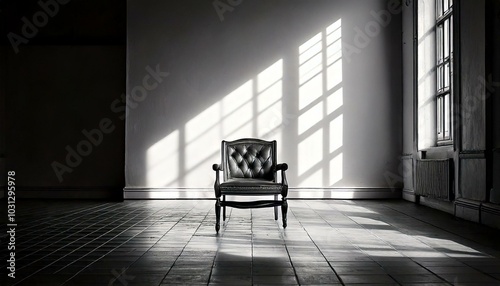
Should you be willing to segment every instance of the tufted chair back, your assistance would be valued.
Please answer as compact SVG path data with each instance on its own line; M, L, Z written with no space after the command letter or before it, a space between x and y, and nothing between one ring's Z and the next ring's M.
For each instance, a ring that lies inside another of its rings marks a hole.
M248 178L268 180L274 182L276 181L276 141L266 141L258 139L245 138L233 141L222 141L222 158L224 181L231 179L235 179Z

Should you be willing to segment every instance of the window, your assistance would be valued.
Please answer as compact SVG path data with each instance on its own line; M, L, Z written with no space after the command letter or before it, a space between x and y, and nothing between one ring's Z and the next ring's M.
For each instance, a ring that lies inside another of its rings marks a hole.
M436 84L436 123L437 141L438 145L448 144L452 142L452 133L453 95L453 0L436 0Z

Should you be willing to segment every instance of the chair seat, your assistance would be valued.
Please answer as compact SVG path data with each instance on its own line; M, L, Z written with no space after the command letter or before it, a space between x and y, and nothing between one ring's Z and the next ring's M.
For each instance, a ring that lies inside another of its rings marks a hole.
M245 178L241 179L230 179L225 182L220 184L220 188L221 194L226 195L266 195L281 194L283 189L283 185L279 183L258 179L254 179Z

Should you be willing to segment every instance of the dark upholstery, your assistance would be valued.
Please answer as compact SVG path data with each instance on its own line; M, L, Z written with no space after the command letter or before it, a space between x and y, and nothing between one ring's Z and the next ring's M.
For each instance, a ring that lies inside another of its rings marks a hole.
M282 190L282 185L279 183L272 182L265 180L255 179L249 178L244 180L240 179L231 179L225 182L220 184L221 194L226 195L260 195L277 194L281 194Z
M216 173L216 180L214 186L216 201L216 230L219 231L220 227L220 208L223 207L223 220L225 220L225 212L226 206L238 208L250 208L275 207L275 218L277 221L277 207L281 205L282 211L283 227L286 227L287 199L288 187L285 172L288 168L287 164L276 164L276 141L266 141L258 139L248 138L232 141L222 141L221 148L221 164L214 164L213 169ZM241 195L252 196L273 196L274 200L263 200L248 202L240 202L232 200L226 200L226 195L237 196ZM277 171L281 170L281 182L277 182ZM223 174L223 182L220 182L219 175L220 170ZM278 195L282 196L282 200L278 200Z
M275 163L272 157L272 144L264 144L250 143L248 144L235 144L227 145L226 149L227 155L227 165L228 169L227 176L228 179L239 178L261 178L267 180L274 180L274 169Z

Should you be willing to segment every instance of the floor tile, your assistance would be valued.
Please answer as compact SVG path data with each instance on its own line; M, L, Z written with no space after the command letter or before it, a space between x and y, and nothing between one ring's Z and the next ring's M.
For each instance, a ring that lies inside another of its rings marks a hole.
M338 279L337 275L333 274L312 274L314 273L302 274L298 273L297 275L299 283L302 285L330 285L340 283L339 279Z
M210 279L210 285L215 284L239 285L252 285L252 277L250 276L243 276L223 275L212 275Z
M350 274L341 274L339 275L342 281L346 284L358 284L362 283L369 284L375 284L394 283L396 282L388 275L378 275L372 274L368 275Z
M440 283L445 281L435 275L429 274L409 274L407 275L392 275L392 278L398 282L403 284L408 283Z

